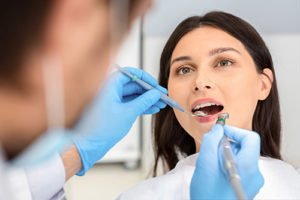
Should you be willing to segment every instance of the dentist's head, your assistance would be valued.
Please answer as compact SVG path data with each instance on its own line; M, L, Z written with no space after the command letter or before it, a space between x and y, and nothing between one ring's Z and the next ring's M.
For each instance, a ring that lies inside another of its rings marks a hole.
M151 5L151 0L143 1L133 0L41 0L3 0L0 7L0 132L0 143L9 158L12 158L29 145L48 128L50 117L55 125L63 125L70 127L76 122L86 105L92 100L104 79L109 66L127 32L136 18L144 14ZM58 93L49 100L46 90L58 89ZM61 107L51 107L56 101ZM49 117L49 111L53 111Z

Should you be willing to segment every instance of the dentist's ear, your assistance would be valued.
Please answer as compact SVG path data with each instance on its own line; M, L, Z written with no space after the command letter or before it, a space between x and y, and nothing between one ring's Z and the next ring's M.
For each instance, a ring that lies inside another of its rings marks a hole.
M264 68L262 74L260 74L261 83L262 83L261 85L259 97L259 100L265 100L268 96L272 87L272 84L274 79L273 72L268 68Z

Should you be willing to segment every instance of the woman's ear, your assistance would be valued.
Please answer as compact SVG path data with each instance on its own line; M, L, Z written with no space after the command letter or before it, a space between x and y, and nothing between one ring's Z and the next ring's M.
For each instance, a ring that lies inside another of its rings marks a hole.
M262 74L260 74L261 85L259 97L259 100L265 100L268 96L272 87L272 84L274 79L273 72L268 68L264 68Z

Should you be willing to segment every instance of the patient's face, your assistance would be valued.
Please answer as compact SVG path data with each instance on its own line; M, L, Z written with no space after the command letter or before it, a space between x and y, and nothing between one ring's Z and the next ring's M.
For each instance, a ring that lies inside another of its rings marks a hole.
M177 119L183 128L195 139L197 151L199 150L203 134L209 131L216 122L218 114L228 112L230 117L225 123L242 128L251 130L252 126L252 119L258 100L264 100L267 96L266 90L262 77L263 75L257 72L256 67L252 58L241 42L222 30L206 26L194 30L183 37L178 43L173 52L171 59L171 65L168 86L169 96L175 100L187 111L204 115L201 117L192 117L176 109L174 111Z

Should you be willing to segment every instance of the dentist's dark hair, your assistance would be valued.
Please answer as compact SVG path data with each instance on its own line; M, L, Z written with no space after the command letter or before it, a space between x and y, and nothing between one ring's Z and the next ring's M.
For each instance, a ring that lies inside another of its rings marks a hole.
M203 16L194 16L186 19L180 23L171 35L166 44L161 55L160 65L159 82L160 85L167 89L170 70L170 63L172 54L177 44L184 35L198 28L208 26L223 30L241 42L251 56L255 64L258 73L263 74L263 69L268 68L273 72L274 78L269 96L264 100L258 102L253 118L252 129L260 135L261 139L261 156L265 156L274 158L281 159L280 151L281 127L280 110L278 93L276 79L271 55L266 45L261 37L255 29L248 23L240 18L228 13L215 11L207 13ZM164 172L173 169L179 160L179 156L187 156L195 153L195 143L193 139L180 125L176 118L172 108L168 106L153 117L153 134L155 158L155 162L153 172L153 176L157 175L158 162L162 161Z
M42 39L45 30L45 25L47 24L47 20L51 12L58 0L1 0L0 3L0 85L17 86L19 89L21 85L19 82L21 75L22 77L23 64L31 49L35 47ZM133 12L141 1L137 0L128 0L129 6L129 18L132 18ZM111 1L106 0L105 3L109 3Z
M43 23L45 23L47 15L49 14L50 8L55 1L45 0L28 0L24 1L20 0L1 0L0 7L0 77L1 85L8 82L11 85L15 84L18 80L22 69L22 64L25 60L25 57L29 49L37 43L41 38L43 27Z

